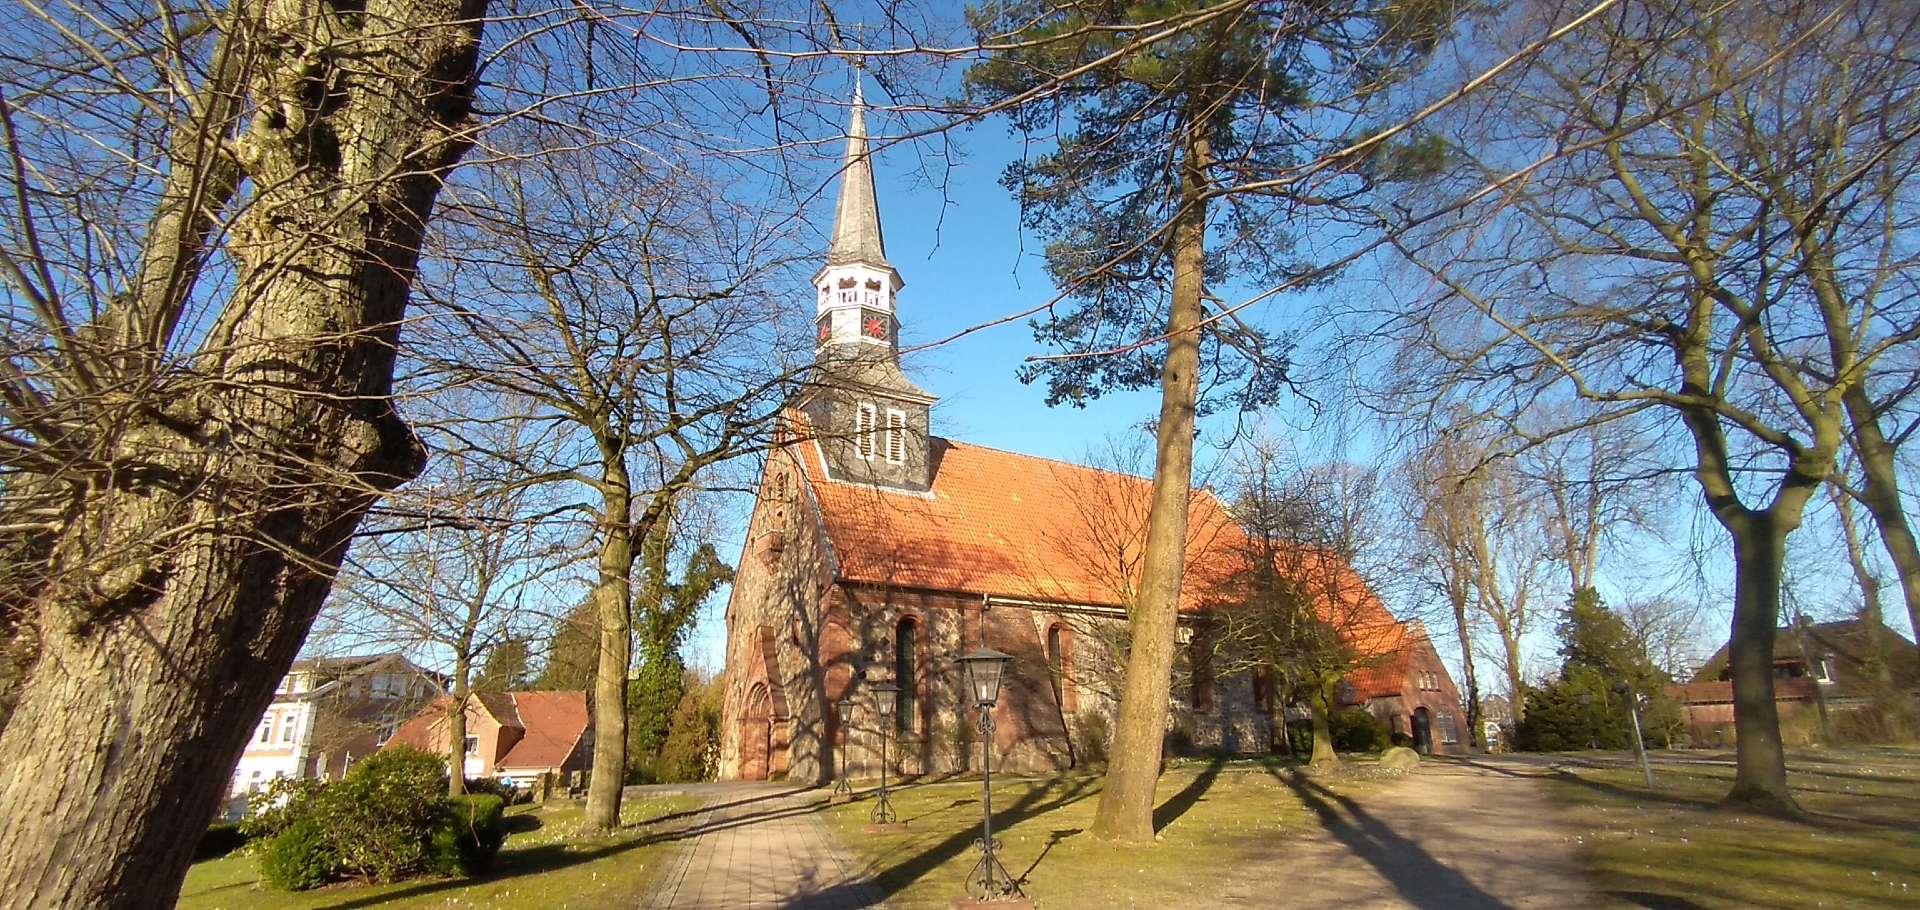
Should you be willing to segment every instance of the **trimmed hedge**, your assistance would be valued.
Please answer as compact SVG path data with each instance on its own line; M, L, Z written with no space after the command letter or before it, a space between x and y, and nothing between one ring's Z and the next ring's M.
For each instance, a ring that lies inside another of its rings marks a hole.
M340 863L325 825L317 818L309 816L294 821L273 838L259 862L261 876L273 888L290 891L308 890L327 883L338 877Z
M1388 746L1390 731L1388 727L1364 708L1352 707L1335 713L1330 719L1330 733L1336 750L1343 752L1378 752Z
M472 876L488 871L505 837L504 821L505 801L497 795L476 794L442 801L435 813L427 847L429 869L438 874L450 876Z

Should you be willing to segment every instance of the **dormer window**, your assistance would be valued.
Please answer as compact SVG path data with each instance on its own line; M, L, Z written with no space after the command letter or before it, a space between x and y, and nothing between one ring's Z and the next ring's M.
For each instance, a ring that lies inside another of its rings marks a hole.
M876 405L863 402L858 407L856 419L855 436L858 455L862 459L871 460L875 457L877 417Z
M887 413L886 440L886 461L891 464L899 465L905 462L906 434L906 418L904 412L896 409L889 409Z

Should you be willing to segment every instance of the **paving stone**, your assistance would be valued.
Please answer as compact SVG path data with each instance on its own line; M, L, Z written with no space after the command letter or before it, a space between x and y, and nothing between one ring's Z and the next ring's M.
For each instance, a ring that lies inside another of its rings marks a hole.
M764 787L746 786L717 790L705 809L681 835L682 844L651 892L636 905L643 910L855 910L887 907L879 888L863 877L816 813L825 795L808 791L794 792Z

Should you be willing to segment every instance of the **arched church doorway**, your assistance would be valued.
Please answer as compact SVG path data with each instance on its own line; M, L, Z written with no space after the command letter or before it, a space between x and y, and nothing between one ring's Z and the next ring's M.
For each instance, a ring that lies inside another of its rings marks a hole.
M742 716L740 736L741 778L745 780L765 780L769 777L772 729L769 693L764 683L758 683L750 690Z
M1431 754L1433 747L1431 732L1431 720L1429 710L1424 706L1415 709L1412 718L1412 737L1415 749L1422 754Z

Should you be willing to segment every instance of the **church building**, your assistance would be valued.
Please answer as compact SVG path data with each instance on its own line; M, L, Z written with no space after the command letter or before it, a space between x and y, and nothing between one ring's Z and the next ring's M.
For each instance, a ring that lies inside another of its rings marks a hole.
M781 443L767 458L728 607L720 777L825 782L845 763L850 777L877 777L884 734L893 774L937 774L975 769L980 759L972 707L963 703L959 656L982 645L1013 655L995 714L994 768L1039 772L1081 766L1102 756L1117 708L1122 667L1116 658L1144 544L1151 483L1143 478L978 446L931 434L934 397L904 374L897 353L902 275L887 261L862 106L856 91L829 252L814 280L818 342L814 375L789 405ZM1171 753L1257 753L1277 748L1289 715L1266 668L1240 665L1219 639L1234 567L1249 549L1247 535L1210 491L1196 490L1191 501L1181 625L1183 651L1168 734ZM1464 752L1460 698L1420 624L1397 622L1349 568L1309 552L1287 561L1292 571L1324 579L1325 603L1315 607L1362 659L1339 688L1341 703L1363 706L1428 751ZM887 681L900 687L885 727L872 688Z

